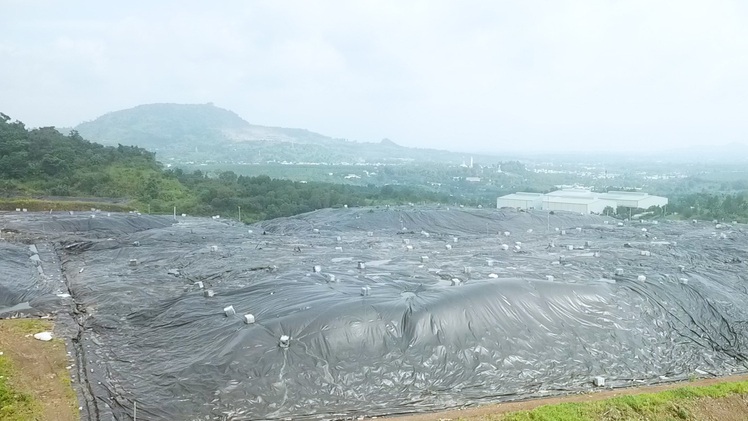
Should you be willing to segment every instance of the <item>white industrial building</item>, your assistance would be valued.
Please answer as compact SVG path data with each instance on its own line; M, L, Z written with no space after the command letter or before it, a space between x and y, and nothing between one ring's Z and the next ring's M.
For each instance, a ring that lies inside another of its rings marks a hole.
M531 209L542 209L542 201L545 195L538 193L533 193L519 192L517 193L508 195L497 198L497 208L501 208L506 207L510 208Z
M669 203L667 197L653 196L646 193L635 192L611 191L609 192L600 194L599 197L605 199L615 201L617 206L647 209L652 206L658 206L663 207Z
M497 208L506 207L524 209L540 209L552 211L567 211L579 213L603 213L606 207L617 208L618 206L647 209L652 206L664 206L668 204L668 199L664 197L653 196L646 193L611 191L607 193L598 193L585 189L572 189L559 190L545 194L520 192L497 198Z
M572 197L546 196L542 203L543 205L542 209L552 211L566 211L578 213L594 213L601 214L606 207L610 207L615 208L615 203L608 200L600 199L593 197Z

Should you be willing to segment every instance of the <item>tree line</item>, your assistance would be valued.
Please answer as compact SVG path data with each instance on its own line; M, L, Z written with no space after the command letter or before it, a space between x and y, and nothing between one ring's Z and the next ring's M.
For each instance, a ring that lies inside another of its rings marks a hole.
M132 201L133 206L156 213L170 213L176 205L178 212L196 215L224 214L238 217L240 207L242 220L246 222L291 215L329 207L414 203L448 203L453 200L447 195L408 186L358 186L317 182L298 182L276 179L265 176L245 177L228 171L210 175L198 170L188 173L178 169L164 169L151 152L141 148L130 146L105 146L85 140L74 130L66 136L52 127L28 129L23 123L11 120L7 115L0 113L0 189L6 197L44 196L125 198Z

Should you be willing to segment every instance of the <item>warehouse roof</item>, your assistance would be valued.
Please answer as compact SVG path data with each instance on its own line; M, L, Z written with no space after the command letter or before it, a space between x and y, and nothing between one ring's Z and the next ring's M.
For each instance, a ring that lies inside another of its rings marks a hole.
M598 194L593 193L589 190L585 189L563 189L550 192L545 196L556 197L584 197L593 198Z
M499 199L514 200L538 200L543 198L543 194L538 193L518 192L516 193L507 195L499 197Z
M543 201L545 203L557 203L580 204L591 204L603 200L596 197L560 197L546 196Z
M600 197L603 198L613 200L641 200L650 197L649 193L636 192L614 191L608 191L610 192L600 194Z

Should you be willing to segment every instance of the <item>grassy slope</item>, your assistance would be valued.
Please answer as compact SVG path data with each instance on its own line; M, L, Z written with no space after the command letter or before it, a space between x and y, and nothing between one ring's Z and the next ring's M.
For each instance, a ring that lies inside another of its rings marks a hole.
M131 205L100 202L91 202L68 200L47 200L27 198L0 198L0 211L15 211L15 209L26 209L30 212L40 212L52 210L57 211L88 211L92 208L100 209L104 211L121 212L126 212L137 208Z
M37 341L29 336L35 333L52 330L52 323L46 320L28 319L8 319L0 321L0 400L0 420L8 421L51 420L79 420L77 399L71 385L70 376L66 369L66 358L64 341L57 339L47 342Z
M575 403L565 403L541 406L529 411L521 411L512 413L465 418L466 421L528 421L545 420L549 421L638 420L698 420L701 407L705 401L721 400L736 396L748 397L748 382L727 382L714 385L699 387L686 387L655 393L622 396L598 401ZM748 414L738 415L738 419L748 419Z

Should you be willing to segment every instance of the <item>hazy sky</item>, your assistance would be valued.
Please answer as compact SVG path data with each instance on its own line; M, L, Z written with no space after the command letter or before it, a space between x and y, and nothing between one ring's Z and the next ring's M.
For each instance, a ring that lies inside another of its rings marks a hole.
M234 111L251 123L304 128L335 137L374 142L386 137L403 145L479 151L526 150L580 150L661 149L698 144L748 143L748 1L689 0L481 1L124 1L120 2L0 0L0 111L33 126L71 126L107 112L153 102L212 103Z

